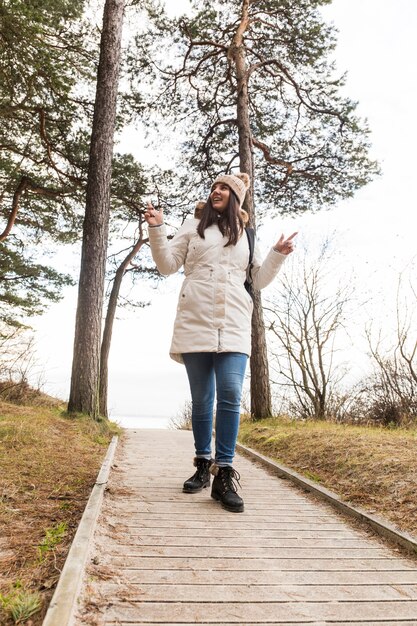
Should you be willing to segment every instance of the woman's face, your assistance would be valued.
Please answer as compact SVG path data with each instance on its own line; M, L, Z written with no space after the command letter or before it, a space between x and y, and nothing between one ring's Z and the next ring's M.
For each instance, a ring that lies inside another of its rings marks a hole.
M219 213L224 212L228 205L230 196L230 189L227 184L223 183L216 183L212 188L210 195L211 202L214 209Z

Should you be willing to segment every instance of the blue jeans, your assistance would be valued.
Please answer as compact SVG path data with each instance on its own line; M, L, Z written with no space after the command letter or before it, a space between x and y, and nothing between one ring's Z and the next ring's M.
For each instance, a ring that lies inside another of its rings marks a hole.
M200 353L186 353L182 355L189 380L192 399L192 425L194 437L196 456L200 457L211 458L211 444L215 391L217 394L216 419L216 446L215 461L219 466L232 465L240 420L240 406L244 376L248 355L240 353L212 353L202 352Z

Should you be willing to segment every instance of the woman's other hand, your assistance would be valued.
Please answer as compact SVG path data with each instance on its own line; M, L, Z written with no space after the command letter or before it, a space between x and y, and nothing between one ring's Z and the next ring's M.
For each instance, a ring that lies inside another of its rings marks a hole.
M163 212L162 208L156 210L150 202L147 202L146 209L144 215L145 219L149 226L160 226L163 222Z
M294 249L294 245L293 238L299 233L295 232L285 240L283 233L281 236L276 244L273 249L284 255L290 254Z

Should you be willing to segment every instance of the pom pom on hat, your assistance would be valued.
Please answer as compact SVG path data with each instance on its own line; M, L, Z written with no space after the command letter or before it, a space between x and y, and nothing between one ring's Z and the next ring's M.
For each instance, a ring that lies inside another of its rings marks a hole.
M238 178L242 181L244 185L246 190L249 189L250 183L250 178L248 174L243 172L239 172L233 175Z
M246 225L249 221L249 216L247 212L245 210L241 209L240 208L239 212L242 219L244 225Z
M196 203L196 206L194 212L194 218L199 219L201 219L202 213L204 208L206 204L206 201L200 201Z
M231 188L238 198L240 206L242 205L246 194L247 189L249 189L250 183L250 178L248 174L243 172L239 172L235 174L222 174L217 177L213 183L212 187L218 183L225 183Z

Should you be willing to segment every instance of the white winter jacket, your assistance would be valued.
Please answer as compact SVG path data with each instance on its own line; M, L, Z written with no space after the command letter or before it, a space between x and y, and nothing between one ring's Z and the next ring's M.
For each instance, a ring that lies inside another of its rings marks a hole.
M170 352L170 356L182 364L182 354L189 352L238 352L251 355L251 320L253 304L250 296L244 286L249 260L249 247L247 238L244 232L236 245L225 246L229 238L222 236L216 223L205 230L205 239L201 238L196 231L199 221L194 219L187 219L171 240L167 239L165 225L149 228L149 237L152 255L160 273L166 275L175 273L184 265L185 278L180 292ZM286 257L272 248L262 264L255 243L252 273L253 286L257 289L263 289L274 279Z

